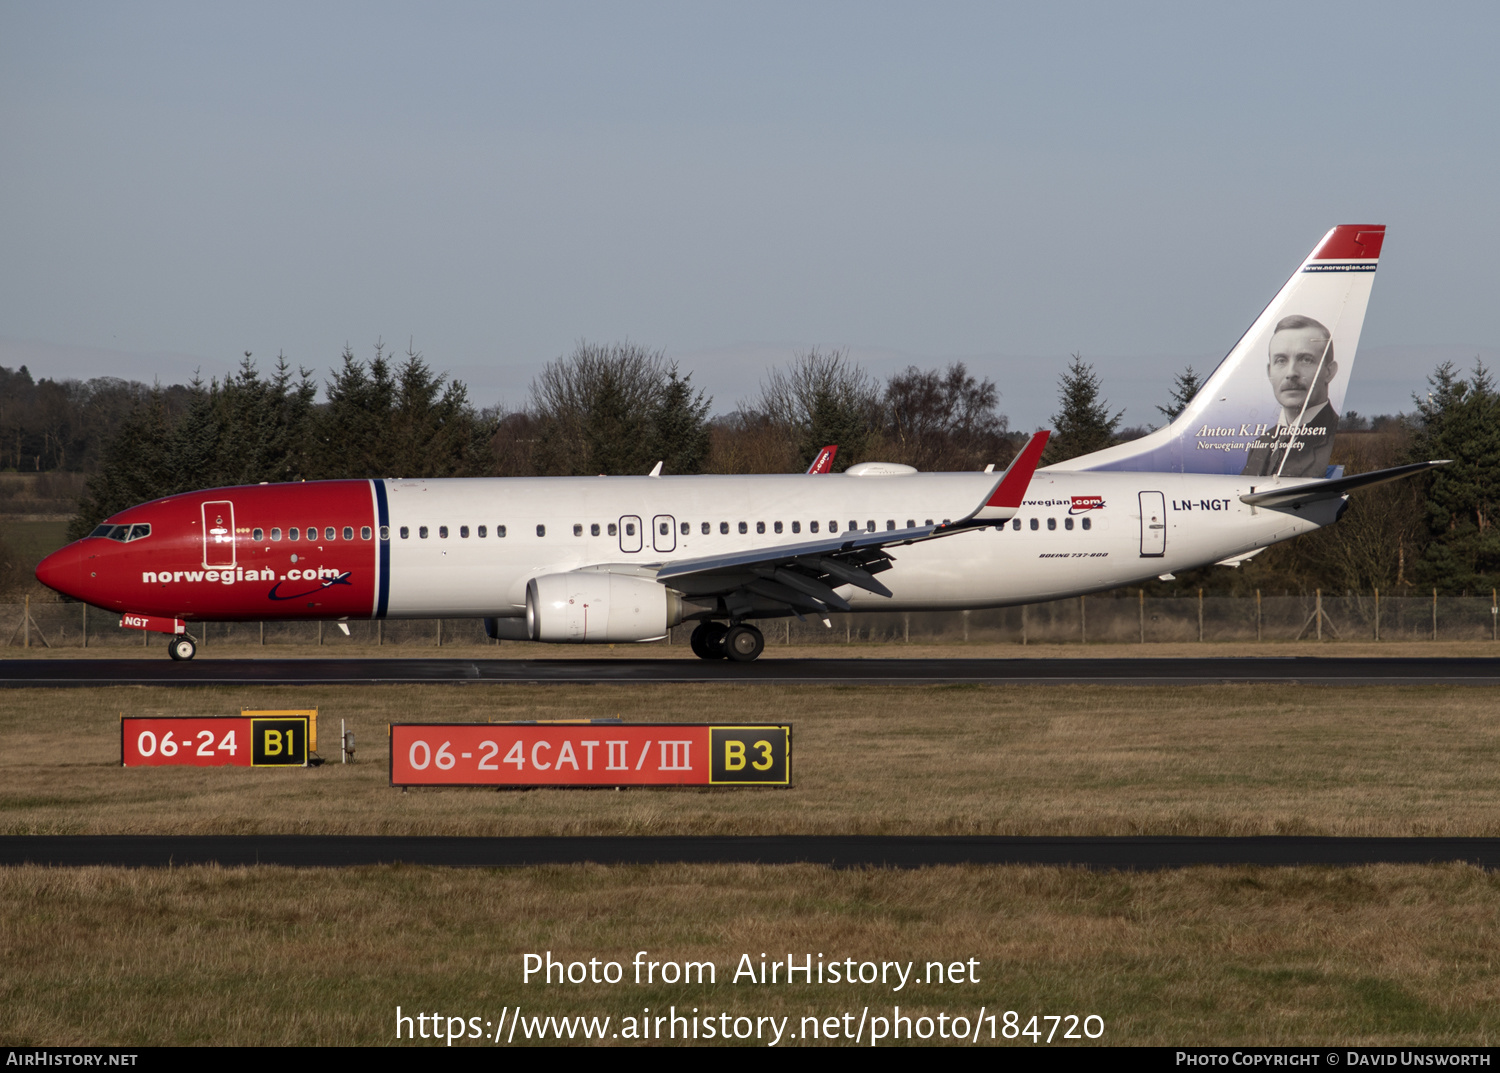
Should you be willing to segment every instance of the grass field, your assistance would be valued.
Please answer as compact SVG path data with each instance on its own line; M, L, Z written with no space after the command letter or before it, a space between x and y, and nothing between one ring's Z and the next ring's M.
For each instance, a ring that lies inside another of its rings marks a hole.
M396 1008L494 1020L505 1006L538 1015L662 1015L670 1005L735 1016L810 1016L950 1013L1096 1014L1105 1019L1104 1043L1494 1044L1500 1028L1500 878L1463 866L1300 869L1205 868L1135 875L1038 868L932 868L908 872L787 867L658 865L470 871L401 867L354 870L0 868L0 1043L394 1043ZM604 834L611 833L1500 834L1493 694L1466 688L1057 687L396 686L364 688L6 690L0 696L0 833L213 833ZM384 724L392 718L450 720L618 716L628 721L778 718L795 724L794 788L764 791L395 791L387 786ZM327 755L342 717L356 729L359 763L308 770L120 769L118 714L234 713L242 706L318 706ZM981 984L926 985L897 994L876 985L753 985L729 981L740 954L885 960L978 960ZM641 949L661 959L714 961L717 985L525 985L522 954L628 962Z
M675 834L867 833L871 834L1500 835L1500 772L1493 761L1500 735L1489 690L1452 688L1097 687L459 686L12 690L0 694L0 833L74 833ZM782 790L571 791L393 790L388 786L386 726L391 720L480 721L617 717L628 721L791 721L794 727L793 788ZM324 753L336 760L339 719L356 732L357 763L296 770L119 768L119 714L234 714L242 707L318 707Z
M490 872L393 867L344 871L191 868L172 871L0 869L0 1040L9 1044L386 1044L395 1042L396 1008L495 1021L506 1006L527 1015L609 1015L613 1031L644 1011L783 1017L801 1044L804 1016L869 1015L962 1015L1013 1010L1022 1015L1099 1015L1106 1044L1494 1044L1499 1033L1500 879L1467 867L1255 870L1205 869L1136 875L1028 868L938 868L913 871L835 871L816 867L580 866ZM976 961L977 984L761 985L731 979L741 956L916 961L919 976L928 961ZM522 983L522 955L548 951L560 960L618 960L627 972L621 985ZM652 959L714 962L716 984L634 985L629 963L643 949Z

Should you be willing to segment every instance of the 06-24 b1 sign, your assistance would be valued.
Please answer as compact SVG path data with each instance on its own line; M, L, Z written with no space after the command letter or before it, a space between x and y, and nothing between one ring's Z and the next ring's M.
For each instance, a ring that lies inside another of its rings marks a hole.
M756 726L693 724L428 724L391 724L390 777L392 786L490 786L523 787L568 786L790 786L791 726L785 725Z
M281 715L269 717L193 717L121 717L121 754L123 766L185 766L304 767L308 765L309 737L309 717Z

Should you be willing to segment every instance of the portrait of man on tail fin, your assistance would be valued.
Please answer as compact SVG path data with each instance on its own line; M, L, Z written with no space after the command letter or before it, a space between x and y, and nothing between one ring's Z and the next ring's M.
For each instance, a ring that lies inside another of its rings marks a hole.
M1267 372L1272 391L1281 410L1276 427L1258 430L1242 474L1252 476L1324 477L1330 458L1339 418L1330 401L1329 385L1337 371L1330 330L1314 318L1293 314L1278 321L1270 339Z

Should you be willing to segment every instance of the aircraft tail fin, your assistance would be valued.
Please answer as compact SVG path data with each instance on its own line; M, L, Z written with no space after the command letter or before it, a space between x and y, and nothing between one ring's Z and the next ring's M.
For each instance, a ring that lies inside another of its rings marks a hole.
M835 444L825 446L821 449L806 472L808 475L819 474L826 474L830 472L839 446Z
M1140 439L1059 464L1058 469L1242 474L1266 477L1321 477L1325 474L1385 233L1385 225L1339 225L1325 235L1172 423Z

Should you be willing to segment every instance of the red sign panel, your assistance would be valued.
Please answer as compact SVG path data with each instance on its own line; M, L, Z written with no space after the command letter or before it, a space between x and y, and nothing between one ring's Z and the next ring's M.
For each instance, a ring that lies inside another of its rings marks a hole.
M392 786L675 786L746 785L787 786L790 782L790 726L737 726L676 724L394 724L390 726L390 778Z
M306 766L309 738L307 717L246 718L242 717L188 717L122 717L121 722L121 753L123 766L277 767Z

